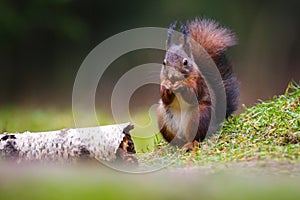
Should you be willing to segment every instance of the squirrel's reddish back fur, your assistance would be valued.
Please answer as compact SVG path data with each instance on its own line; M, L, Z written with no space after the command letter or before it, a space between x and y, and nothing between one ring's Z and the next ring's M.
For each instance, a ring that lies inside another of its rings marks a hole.
M225 52L227 48L236 45L236 37L229 29L222 27L216 21L209 19L204 19L196 18L195 20L188 22L183 31L184 39L183 44L176 45L171 43L172 32L175 27L171 25L167 42L167 50L161 74L161 82L160 93L161 97L160 104L158 108L158 122L160 131L165 139L169 142L174 142L174 144L181 145L195 141L200 141L204 139L210 123L213 106L208 89L200 69L194 61L194 57L201 54L200 50L190 43L190 39L201 45L214 61L221 75L225 90L227 103L226 108L226 118L237 109L239 92L237 80L232 71L231 65L226 57ZM192 135L191 132L197 132Z

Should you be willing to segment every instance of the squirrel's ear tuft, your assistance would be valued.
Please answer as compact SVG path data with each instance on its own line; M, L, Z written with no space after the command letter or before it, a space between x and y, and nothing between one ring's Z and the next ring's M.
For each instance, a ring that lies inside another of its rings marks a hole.
M171 36L173 33L177 25L177 21L174 21L174 22L170 24L168 31L168 36Z
M229 47L233 46L237 44L237 40L235 34L230 30L226 28L221 26L219 23L214 20L210 19L204 19L196 18L195 20L188 22L188 25L190 33L191 38L201 45L209 54L222 54Z
M188 27L184 24L182 24L180 28L181 32L183 33L184 37L188 37L189 35L189 31Z
M173 33L176 27L177 23L177 21L175 21L171 24L170 25L168 31L167 39L166 44L166 49L168 50L170 48L172 39Z
M183 43L183 47L185 51L188 56L188 57L192 59L193 58L192 53L189 35L190 34L189 32L189 28L184 24L182 24L180 28L180 29L182 33L184 38Z

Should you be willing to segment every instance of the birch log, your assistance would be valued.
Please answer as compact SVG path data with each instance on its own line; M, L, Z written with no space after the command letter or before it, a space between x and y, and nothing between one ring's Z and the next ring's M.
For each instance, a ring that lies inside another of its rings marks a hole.
M134 145L129 132L134 127L128 123L124 124L120 124L95 127L70 129L66 129L55 131L30 133L32 132L25 132L21 134L15 134L7 133L0 135L0 155L2 159L14 160L18 162L29 161L48 161L52 162L71 161L77 160L81 158L91 158L100 161L106 161L111 162L119 159L131 163L137 163L137 159L131 155L128 154L135 153Z

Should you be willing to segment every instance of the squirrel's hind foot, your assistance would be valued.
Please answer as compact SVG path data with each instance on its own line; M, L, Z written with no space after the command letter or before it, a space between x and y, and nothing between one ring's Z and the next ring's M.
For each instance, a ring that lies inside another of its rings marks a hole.
M187 142L182 148L183 151L186 152L196 152L197 150L198 147L199 149L199 142L195 140L192 142Z

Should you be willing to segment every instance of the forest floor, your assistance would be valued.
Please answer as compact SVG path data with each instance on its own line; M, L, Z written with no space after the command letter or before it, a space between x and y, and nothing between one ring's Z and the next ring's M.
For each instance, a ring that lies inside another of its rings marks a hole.
M0 166L0 199L91 199L96 198L117 199L185 199L189 198L230 199L300 199L300 99L300 86L295 83L291 83L284 94L267 101L262 101L252 107L244 107L244 112L236 116L232 116L226 121L218 134L203 141L195 152L184 152L180 149L169 145L156 138L154 147L147 152L140 152L135 155L139 160L140 167L149 167L148 173L142 173L134 175L102 167L95 166L89 167L62 168L61 170L55 170L48 167L40 168L34 167L22 170L22 166L8 167L3 162ZM15 107L0 108L0 132L14 132L55 130L74 126L71 110L19 108Z

